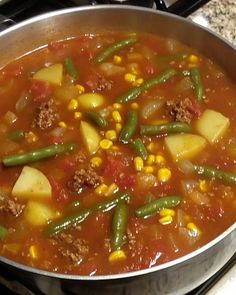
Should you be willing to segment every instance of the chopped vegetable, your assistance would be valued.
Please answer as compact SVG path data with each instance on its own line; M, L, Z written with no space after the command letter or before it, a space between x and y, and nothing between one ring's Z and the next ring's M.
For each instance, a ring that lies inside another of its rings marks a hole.
M42 148L33 150L28 152L16 154L14 155L8 155L2 158L2 161L4 165L8 167L13 166L22 165L41 160L46 158L53 157L57 155L64 154L71 152L76 148L76 144L55 144Z
M13 131L8 133L7 136L10 140L17 141L25 137L25 132L21 130L16 130L18 131Z
M154 135L174 133L189 132L191 131L191 127L187 123L177 122L172 122L170 123L154 125L141 125L140 128L140 134L143 135Z
M48 67L44 68L43 68L37 72L33 75L33 79L47 82L51 83L55 85L60 86L62 82L63 72L63 65L61 64L54 64Z
M203 87L200 72L198 68L196 67L192 67L190 70L190 75L194 85L195 94L198 101L202 101L203 97Z
M112 233L113 231L112 240L112 249L115 250L120 250L124 242L124 238L126 230L127 221L128 213L128 208L126 204L122 202L123 203L119 203L116 207L114 213L112 225Z
M136 111L129 111L127 115L127 119L125 124L123 128L120 133L119 140L121 142L125 144L127 144L130 140L134 133L137 126L138 120L138 115Z
M175 207L180 204L181 200L181 197L177 196L165 196L167 197L162 197L150 202L143 206L137 209L136 209L135 213L137 217L146 217L153 214L157 213L160 209L166 208L170 208Z
M124 39L116 43L111 45L108 47L102 52L97 56L96 55L95 61L96 63L100 63L107 59L110 56L116 52L128 46L133 44L137 41L136 37L133 36L126 39Z
M88 118L94 123L98 126L103 128L107 126L108 124L107 120L102 116L99 113L95 112L87 112L85 113Z
M73 78L76 79L78 75L77 71L71 58L67 58L65 59L64 60L64 65L68 74Z
M147 158L148 153L145 146L140 138L135 139L132 143L131 141L131 144L137 156L139 156L144 160L148 159Z
M104 98L101 94L95 93L85 93L80 95L77 97L78 103L79 101L79 106L80 106L86 109L92 109L102 106L104 102Z
M17 180L12 190L12 196L17 198L20 199L50 199L52 195L52 190L49 181L45 175L39 170L38 169L27 166L25 166L22 170L20 175Z
M213 144L217 142L225 133L228 129L230 124L230 120L219 112L212 110L208 109L203 112L201 116L198 120L196 124L196 128L199 133L206 138L209 142Z
M82 138L87 149L90 154L94 154L98 150L101 138L99 134L95 128L91 125L88 123L84 121L81 121L80 126L80 130Z
M206 146L206 140L202 137L198 135L192 134L178 134L174 135L168 136L164 139L166 146L172 157L175 161L177 161L185 159L190 159L192 158L201 152Z
M34 201L29 201L26 206L24 210L24 217L27 221L29 223L34 226L41 226L46 225L47 222L55 217L55 213L54 212L50 207L45 204Z
M180 61L185 60L188 56L188 54L187 53L179 52L177 53L175 53L167 55L158 55L157 57L157 61L159 62L163 62Z

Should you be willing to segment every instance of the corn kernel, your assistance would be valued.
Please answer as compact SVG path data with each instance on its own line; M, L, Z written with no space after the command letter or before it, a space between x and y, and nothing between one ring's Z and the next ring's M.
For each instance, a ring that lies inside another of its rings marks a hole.
M67 110L76 110L78 107L78 101L75 99L71 99L69 103L67 108L69 109Z
M105 136L107 140L108 139L112 141L115 141L117 138L117 134L115 130L108 130L105 132Z
M161 165L159 164L164 164L165 163L165 159L162 155L157 155L155 158L156 165L157 164Z
M143 159L140 157L135 157L134 160L134 164L136 171L141 171L143 168L144 163L143 165Z
M108 197L112 195L116 192L118 191L118 186L114 183L112 183L107 189L104 194L107 198Z
M102 158L98 157L95 157L91 158L90 162L93 166L98 167L102 164Z
M199 183L199 187L202 192L207 192L208 190L208 186L206 180L200 180Z
M167 215L159 219L159 222L164 225L166 225L172 223L173 219L174 218L170 215Z
M190 222L189 222L186 227L187 227L187 228L191 233L192 236L195 237L199 236L201 233L201 231L199 229L194 223Z
M116 129L117 130L115 131L120 132L122 128L122 124L120 123L116 123L116 127L115 125Z
M120 64L122 60L123 59L119 56L117 55L116 54L113 58L114 63L116 64Z
M116 110L112 112L112 116L114 120L116 123L120 123L122 120L122 118L119 112L119 111Z
M158 171L157 176L159 181L164 182L168 181L170 179L171 175L171 171L167 168L160 168Z
M152 154L150 154L149 156L148 154L147 163L149 166L154 164L155 160L155 156Z
M173 217L175 216L175 211L172 209L166 208L162 208L164 209L161 209L159 213L161 217L162 216L163 217L169 215Z
M119 150L119 147L115 145L114 145L110 148L113 150Z
M59 127L66 128L67 128L67 124L63 121L61 121L58 123Z
M135 102L131 104L131 108L135 110L137 110L139 108L139 104Z
M198 63L199 59L196 55L190 55L188 59L189 62L195 64L193 63Z
M127 67L128 69L132 74L136 75L136 76L140 74L140 72L139 67L137 63L130 63L130 65L129 63Z
M85 88L81 85L80 84L76 84L75 86L78 90L80 95L81 94L85 92Z
M100 195L104 195L108 188L108 186L107 185L103 183L104 184L101 184L95 188L95 193Z
M144 79L143 78L139 78L137 79L132 83L134 87L135 86L140 86L144 81Z
M29 253L32 259L38 259L38 254L37 247L35 245L31 245L29 248Z
M110 254L108 259L110 263L113 263L117 261L125 260L126 258L126 256L123 250L117 250L115 251L114 251Z
M103 150L107 150L111 148L113 144L113 142L112 141L107 139L104 139L100 141L100 146Z
M122 104L118 103L114 103L113 106L113 108L117 110L122 108Z
M36 142L38 139L37 135L35 133L31 131L29 131L29 132L25 134L25 136L26 140L30 143Z
M144 167L143 168L143 172L149 174L154 172L154 168L151 166L146 166Z
M131 83L135 82L136 78L136 75L135 75L131 73L126 73L124 76L125 81L129 83Z
M76 112L74 112L74 119L80 119L82 117L82 113L78 111Z

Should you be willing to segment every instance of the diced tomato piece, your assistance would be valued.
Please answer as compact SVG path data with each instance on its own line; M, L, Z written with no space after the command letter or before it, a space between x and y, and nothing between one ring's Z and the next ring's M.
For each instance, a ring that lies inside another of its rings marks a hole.
M49 99L52 94L52 88L50 84L46 82L38 80L33 80L32 79L31 84L29 91L31 95L34 102L39 102L39 103Z
M196 116L197 117L199 117L201 114L201 110L200 105L199 103L195 101L191 101L192 103L192 105L188 108L190 112Z
M51 185L52 189L52 193L53 197L56 201L60 203L68 201L69 197L69 193L65 190L63 185L58 182L54 177L49 177L49 181Z

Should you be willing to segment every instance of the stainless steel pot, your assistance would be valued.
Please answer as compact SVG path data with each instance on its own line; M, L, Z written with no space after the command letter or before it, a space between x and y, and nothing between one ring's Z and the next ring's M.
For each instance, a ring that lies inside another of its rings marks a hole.
M125 30L147 32L174 38L198 50L206 56L211 58L224 68L236 82L236 49L220 37L201 27L183 18L149 9L127 6L103 6L87 7L58 11L39 16L16 25L0 33L0 68L10 61L28 52L45 45L50 41L69 38L82 33L93 33L112 30ZM201 284L219 270L234 254L236 246L236 222L219 236L203 247L179 259L153 268L124 274L92 277L60 274L38 270L15 262L2 257L0 259L2 265L8 268L19 278L24 281L31 280L43 290L52 283L53 288L61 288L73 294L110 294L114 295L127 294L131 295L184 294ZM61 294L58 289L54 294ZM52 290L44 293L52 294Z

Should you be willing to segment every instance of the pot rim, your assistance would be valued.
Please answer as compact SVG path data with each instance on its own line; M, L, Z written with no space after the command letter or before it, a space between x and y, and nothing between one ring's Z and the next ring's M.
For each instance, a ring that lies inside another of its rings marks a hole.
M219 243L236 229L236 221L222 233L212 240L198 249L188 254L176 259L157 266L140 270L118 274L98 275L91 276L87 275L74 275L47 271L25 265L4 257L0 255L0 263L4 263L18 269L38 275L41 275L53 278L72 280L95 281L100 281L124 279L145 275L170 268L194 258ZM5 35L10 33L10 32L32 24L36 22L56 16L90 10L117 10L140 11L161 15L170 18L177 19L182 22L190 24L203 30L219 39L228 46L236 51L236 46L235 46L218 34L205 27L202 26L182 17L165 12L152 9L153 8L146 8L129 5L98 5L94 6L84 5L86 6L62 9L46 13L30 18L0 32L0 38Z

